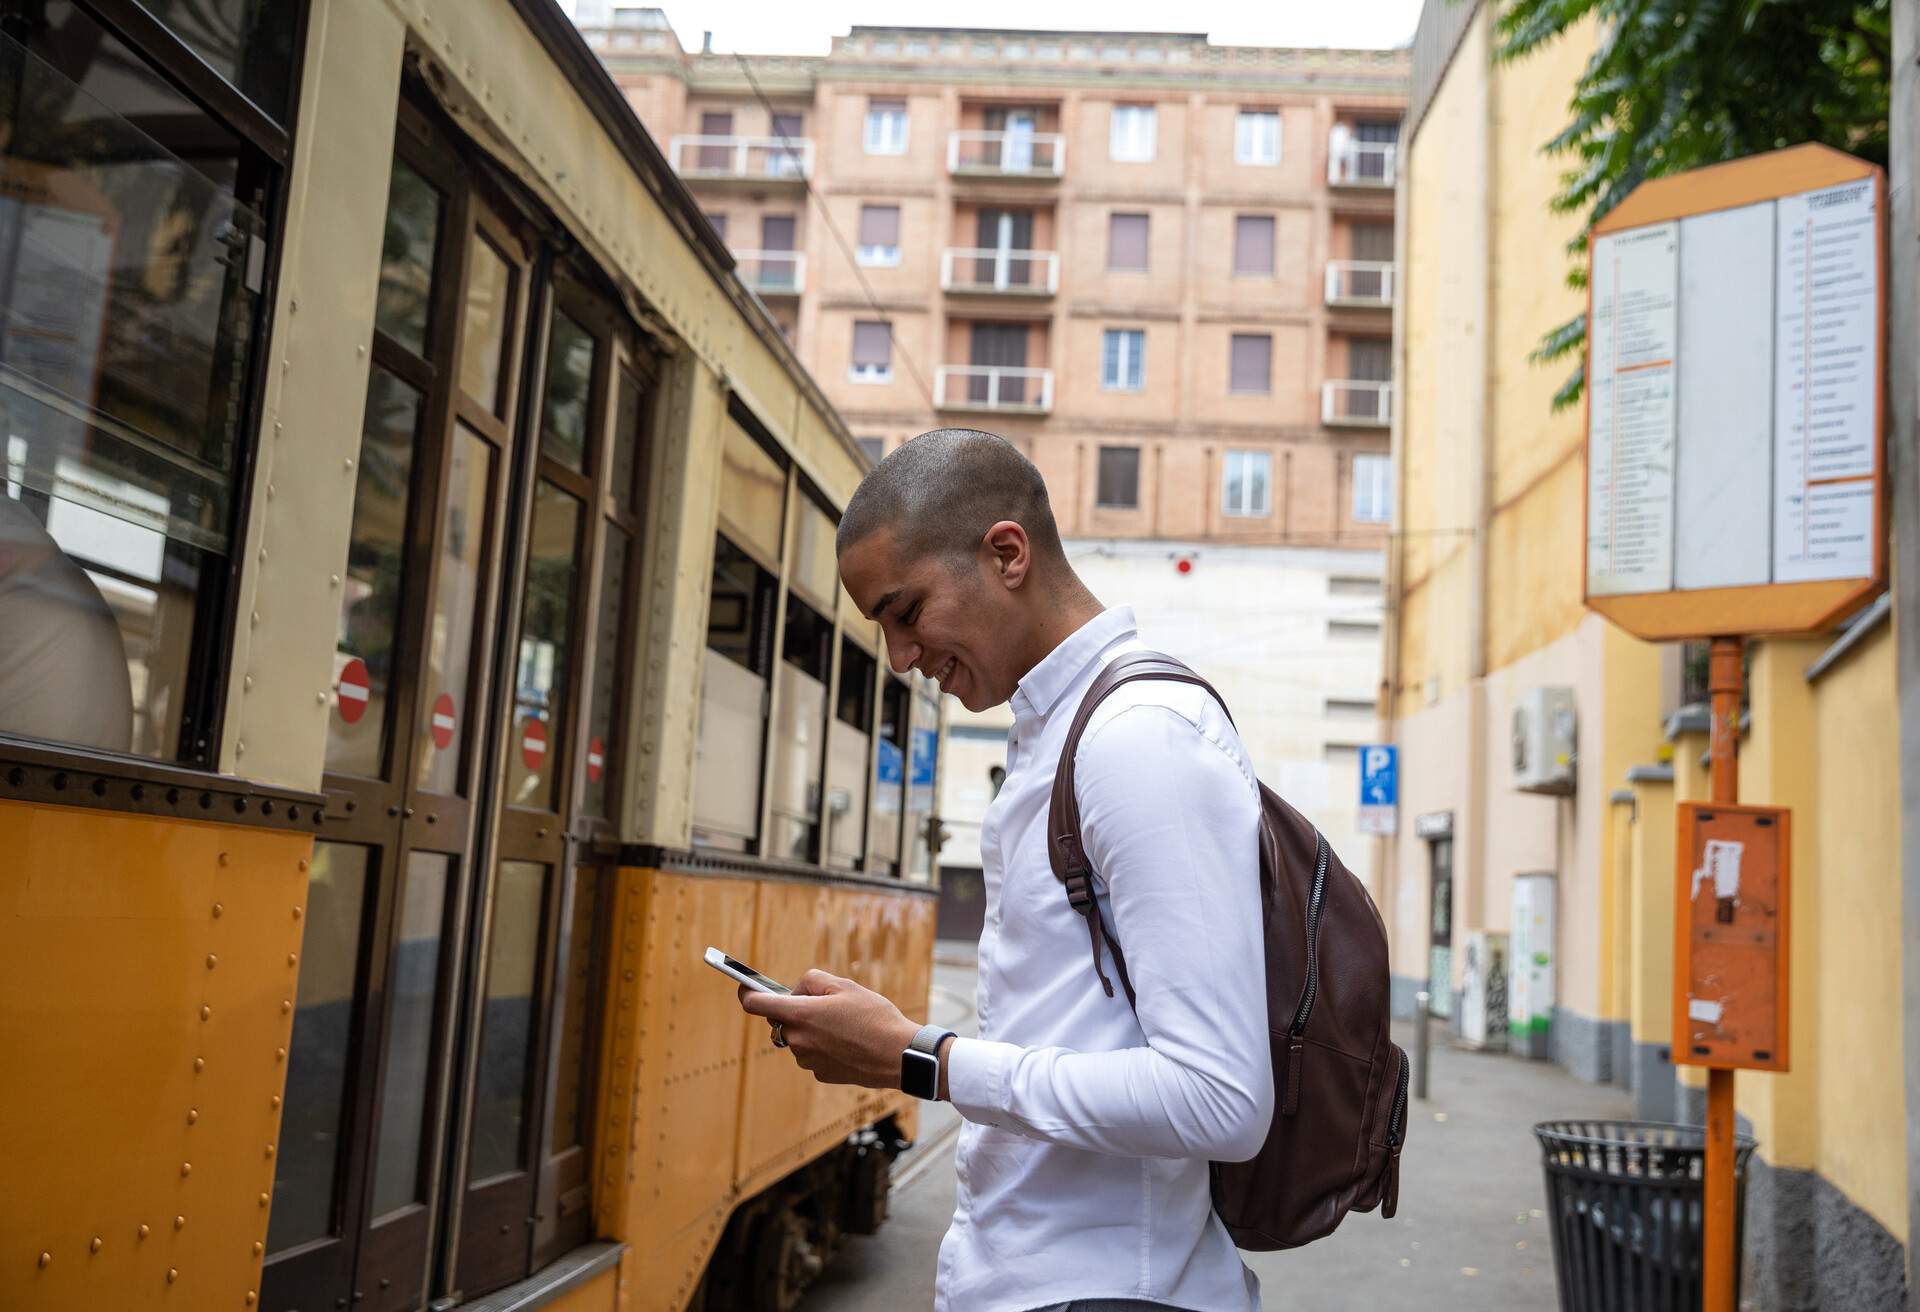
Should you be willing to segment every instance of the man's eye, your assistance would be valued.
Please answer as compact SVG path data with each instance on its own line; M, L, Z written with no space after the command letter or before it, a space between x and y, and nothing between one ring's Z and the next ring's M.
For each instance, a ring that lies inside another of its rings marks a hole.
M916 603L914 606L902 614L900 622L904 625L909 626L915 621L920 609L920 604Z

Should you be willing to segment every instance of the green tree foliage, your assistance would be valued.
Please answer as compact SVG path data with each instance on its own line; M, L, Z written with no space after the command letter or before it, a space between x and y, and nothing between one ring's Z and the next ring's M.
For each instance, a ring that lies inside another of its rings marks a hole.
M1888 139L1891 0L1509 0L1496 19L1498 59L1520 59L1592 16L1599 26L1597 46L1574 90L1568 123L1543 149L1571 160L1551 207L1557 213L1585 213L1585 225L1568 249L1576 261L1566 277L1570 287L1585 290L1587 232L1643 180L1805 142L1823 143L1885 163ZM1553 399L1556 411L1579 400L1584 384L1584 314L1547 332L1529 358L1538 364L1573 357L1577 367Z

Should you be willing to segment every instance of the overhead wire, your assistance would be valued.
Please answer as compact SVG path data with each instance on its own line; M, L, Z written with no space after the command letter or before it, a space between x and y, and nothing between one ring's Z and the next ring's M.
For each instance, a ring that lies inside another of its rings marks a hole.
M898 354L930 409L936 408L933 393L912 354L892 332L892 322L866 277L852 247L836 223L826 202L814 186L808 172L802 172L801 181L808 197L852 270L871 309L888 323L891 350ZM793 140L778 125L778 116L771 101L759 84L745 56L736 50L735 58L756 98L768 114L773 133L790 158L798 158L798 151Z

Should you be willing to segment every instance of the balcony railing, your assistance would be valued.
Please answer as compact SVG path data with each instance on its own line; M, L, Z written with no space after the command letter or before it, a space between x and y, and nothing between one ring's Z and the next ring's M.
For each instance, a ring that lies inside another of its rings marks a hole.
M1050 412L1053 396L1053 371L1049 369L999 366L959 366L944 365L936 367L935 406L940 409L1042 414Z
M1006 249L948 248L943 253L941 267L941 286L949 292L1044 296L1057 293L1059 281L1059 255L1055 252Z
M1060 134L998 131L958 130L949 134L948 164L950 174L1006 178L1059 178L1064 170L1065 141Z
M736 251L732 252L736 262L736 271L742 282L761 296L797 296L805 290L805 255L794 251Z
M1392 188L1396 179L1397 143L1356 140L1336 132L1329 149L1328 180L1332 186Z
M1322 423L1333 426L1386 427L1391 423L1394 387L1391 382L1367 380L1328 380L1323 384Z
M677 135L670 139L670 158L675 171L685 177L709 179L774 180L801 181L811 176L814 150L810 138Z
M1389 307L1393 304L1395 266L1392 262L1352 261L1330 261L1325 270L1325 301L1328 306Z

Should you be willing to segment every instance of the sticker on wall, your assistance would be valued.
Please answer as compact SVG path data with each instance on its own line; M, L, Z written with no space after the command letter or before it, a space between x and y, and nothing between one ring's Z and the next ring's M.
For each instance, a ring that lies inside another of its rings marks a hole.
M432 707L430 728L432 741L438 749L444 750L450 747L454 737L457 723L454 700L449 693L442 692L437 698Z
M544 722L529 715L523 722L521 745L523 761L528 771L538 771L543 767L548 749L548 735Z
M357 657L348 661L341 671L337 683L337 707L341 717L349 726L358 723L366 712L370 701L370 680L366 664Z
M586 766L589 781L595 783L600 781L604 772L605 760L604 744L601 738L597 736L591 738L588 747Z

